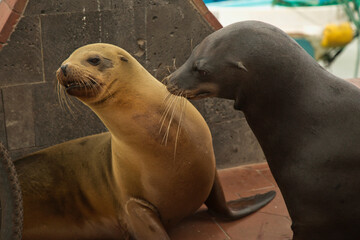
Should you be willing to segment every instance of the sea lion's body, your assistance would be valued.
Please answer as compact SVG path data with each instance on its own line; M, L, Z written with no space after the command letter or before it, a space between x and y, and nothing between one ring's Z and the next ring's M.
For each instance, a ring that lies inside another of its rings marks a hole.
M32 154L16 161L15 162L23 194L23 202L25 212L24 223L24 239L100 239L104 237L108 239L115 239L120 232L126 233L125 229L120 229L115 217L109 213L118 207L114 205L116 197L113 184L111 166L111 137L109 133L101 134L78 139L63 143ZM94 228L94 225L100 225L102 228Z
M360 90L355 86L327 72L294 41L279 29L264 23L251 21L233 24L207 37L193 52L188 61L168 78L169 88L175 95L182 91L192 97L216 96L235 100L234 108L243 111L248 123L259 141L273 174L282 193L293 222L294 239L356 239L360 237L360 177Z
M65 61L57 73L58 80L68 94L75 96L91 108L108 128L110 132L78 139L54 146L15 161L23 194L24 204L24 228L23 239L53 239L126 239L131 236L136 239L169 239L165 229L173 225L194 212L205 202L214 212L234 219L249 214L267 203L274 197L273 193L255 197L250 205L233 209L226 204L217 178L210 131L200 113L184 99L170 96L165 86L152 77L139 63L124 50L109 44L93 44L78 49Z

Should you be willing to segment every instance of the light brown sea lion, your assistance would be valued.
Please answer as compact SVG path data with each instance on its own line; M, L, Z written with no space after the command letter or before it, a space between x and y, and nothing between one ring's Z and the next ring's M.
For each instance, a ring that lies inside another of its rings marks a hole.
M15 162L23 194L24 208L24 226L23 239L50 240L63 239L127 239L131 237L137 239L169 239L166 228L175 224L185 217L193 213L205 202L209 209L217 215L230 219L235 219L250 214L268 203L276 194L272 192L226 203L216 171L210 131L201 115L186 99L169 95L165 86L152 77L132 56L122 49L108 44L91 44L78 49L65 61L57 72L57 78L68 94L75 96L94 111L108 128L110 132L74 140L43 150Z

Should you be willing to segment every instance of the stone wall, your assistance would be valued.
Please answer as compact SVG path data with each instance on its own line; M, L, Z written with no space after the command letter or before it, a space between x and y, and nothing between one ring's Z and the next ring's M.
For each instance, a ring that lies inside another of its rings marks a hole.
M157 78L161 79L185 61L193 48L206 36L220 26L200 0L57 0L29 0L24 16L19 23L8 44L0 53L0 141L6 145L12 157L15 158L42 148L75 138L105 131L105 127L92 112L76 100L72 98L71 112L65 107L60 106L56 91L55 71L73 50L83 45L96 42L112 43L125 49L136 57L139 62ZM213 134L215 151L219 168L253 162L265 161L263 155L241 112L237 112L232 108L233 102L216 99L209 99L193 102L207 121Z

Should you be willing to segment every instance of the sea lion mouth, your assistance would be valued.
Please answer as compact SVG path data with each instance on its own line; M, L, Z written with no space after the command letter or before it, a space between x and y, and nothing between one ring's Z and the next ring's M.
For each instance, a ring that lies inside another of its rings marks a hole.
M171 87L169 87L168 90L171 94L179 96L182 96L188 99L195 100L210 97L215 96L216 94L208 90L201 90L197 89L191 90L183 90L173 86Z
M203 92L196 93L196 94L192 96L188 96L188 99L200 99L210 97L215 96L215 94L211 92L207 91L203 91Z
M87 97L85 98L93 97L97 96L100 92L101 84L92 78L87 78L85 82L85 80L68 80L60 83L62 84L67 94L78 97Z
M188 99L194 100L211 97L215 97L217 95L216 90L214 87L211 87L215 89L211 89L213 90L203 88L199 88L187 90L178 88L176 85L168 85L167 88L170 93L174 95L181 96L182 96ZM210 86L208 83L207 86Z
M67 91L73 89L91 89L95 86L99 85L95 80L91 79L89 79L89 82L82 82L74 80L71 80L66 82L62 84L65 88Z
M67 94L78 97L93 97L97 95L101 91L99 91L102 85L100 81L89 73L85 71L80 71L76 68L72 68L69 72L69 68L67 66L66 71L60 67L56 74L59 83L63 88Z
M194 100L210 97L215 96L215 93L205 90L201 91L200 91L196 93L188 95L187 96L188 99Z

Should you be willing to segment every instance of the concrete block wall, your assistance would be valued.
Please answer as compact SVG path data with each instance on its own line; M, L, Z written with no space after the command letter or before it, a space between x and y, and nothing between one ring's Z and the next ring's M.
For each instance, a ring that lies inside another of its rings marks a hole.
M192 49L205 37L221 26L207 9L201 0L57 0L29 0L27 7L21 20L7 45L0 53L0 139L8 148L13 158L62 142L79 137L106 131L100 120L84 105L73 99L72 114L67 108L61 108L56 92L55 71L74 49L86 44L98 42L112 43L125 49L136 57L143 66L158 79L162 78L184 62L190 54ZM207 121L213 134L215 151L218 167L223 168L247 163L264 161L264 157L254 136L248 126L241 112L233 110L231 101L215 99L207 99L193 102Z

